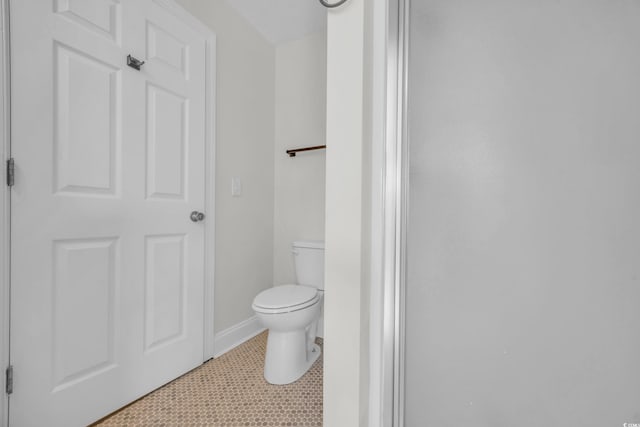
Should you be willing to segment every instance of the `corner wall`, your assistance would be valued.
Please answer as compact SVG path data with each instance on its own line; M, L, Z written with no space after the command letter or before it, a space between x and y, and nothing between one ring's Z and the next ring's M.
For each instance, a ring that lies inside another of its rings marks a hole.
M367 382L368 329L363 321L368 305L363 299L368 295L367 268L368 239L363 228L363 216L369 213L366 205L368 197L365 156L366 135L364 131L366 111L364 95L365 77L365 0L350 0L345 5L328 11L327 78L327 167L326 196L325 313L324 374L324 425L329 426L363 426L367 424L366 414L367 396L362 396Z
M305 152L291 158L284 152L288 149L325 144L326 126L326 31L321 31L290 42L276 46L275 101L275 142L274 163L275 167L274 194L274 284L294 283L295 279L291 243L296 240L324 240L325 230L325 150Z
M216 222L215 331L219 332L242 322L254 315L251 306L253 298L262 290L272 286L273 270L274 142L275 52L273 47L231 7L223 1L176 0L187 10L211 28L217 34L216 165ZM231 177L238 177L242 182L242 196L231 197Z

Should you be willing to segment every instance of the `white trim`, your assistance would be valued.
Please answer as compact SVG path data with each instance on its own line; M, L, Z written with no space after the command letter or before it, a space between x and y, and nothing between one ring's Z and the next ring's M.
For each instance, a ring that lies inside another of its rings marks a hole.
M376 20L375 37L384 32L384 46L375 45L379 49L386 49L384 60L385 74L380 84L385 86L385 95L376 102L383 103L384 138L380 147L374 146L374 151L383 150L379 157L373 157L372 169L374 182L381 182L381 194L378 200L372 199L372 236L384 236L380 246L372 246L372 264L381 263L381 269L372 271L371 307L370 374L369 419L371 427L399 427L403 425L404 393L404 347L403 288L405 268L405 240L404 219L406 198L405 194L406 172L403 145L405 140L406 128L404 113L406 100L407 16L410 0L386 0L384 16ZM381 72L375 68L374 73Z
M387 57L389 24L388 0L375 0L373 4L372 29L372 83L368 90L372 90L371 124L372 128L371 169L371 223L369 232L371 237L370 267L371 271L369 343L369 378L368 427L390 427L390 419L387 415L388 409L384 404L385 389L384 350L385 335L384 322L384 265L384 225L385 211L384 207L385 197L384 192L385 174L385 151L387 112L387 65L389 61Z
M407 188L406 143L407 139L406 122L408 38L408 23L410 0L393 0L389 34L388 95L387 103L388 113L388 123L386 149L388 156L385 163L386 171L385 193L388 199L385 205L385 265L389 267L385 277L385 294L384 325L386 331L384 348L385 360L385 387L384 404L390 411L388 415L392 417L391 427L399 427L404 425L404 367L405 331L404 318L406 258L406 220Z
M204 306L204 361L214 357L215 351L215 336L214 321L215 299L214 295L215 283L215 216L216 200L215 196L216 146L216 61L217 55L215 35L211 35L206 41L206 123L206 156L207 160L206 169L206 211L207 215L205 231L205 283Z
M196 31L205 38L205 128L206 160L205 185L206 198L205 203L206 220L205 235L205 267L204 276L205 280L204 299L204 325L203 338L204 342L203 361L214 357L216 348L215 341L214 316L215 260L215 182L216 148L216 71L217 43L216 34L207 26L173 0L152 0L158 5Z
M260 323L257 317L255 315L225 330L220 332L215 335L215 344L216 352L214 357L218 357L266 330Z
M0 426L8 426L8 396L4 393L5 383L4 369L8 366L10 359L9 347L10 329L10 191L6 184L4 170L7 160L10 156L10 83L9 18L8 14L9 8L8 0L2 0L0 7L0 136L0 156L2 171L0 198L0 314L0 372L2 372L1 389L2 397L0 405Z

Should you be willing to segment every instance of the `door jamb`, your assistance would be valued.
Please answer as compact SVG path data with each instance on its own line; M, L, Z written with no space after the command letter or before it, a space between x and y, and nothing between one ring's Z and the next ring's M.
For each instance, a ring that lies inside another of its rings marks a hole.
M206 40L206 104L205 108L206 122L205 142L206 146L206 182L205 186L206 196L206 204L205 208L209 219L205 228L205 258L204 329L204 360L212 359L215 352L214 306L215 272L215 215L216 207L215 192L216 184L215 180L216 164L216 43L215 34L211 33Z
M372 344L378 345L370 351L380 353L371 372L377 386L370 397L370 420L378 419L376 427L398 427L404 425L404 289L406 266L406 211L407 195L406 122L408 35L408 16L411 0L387 0L386 56L385 131L381 164L373 167L381 174L382 205L380 217L375 225L376 231L384 237L377 256L382 262L380 282L372 293Z
M204 348L203 361L213 358L215 353L214 344L215 339L214 318L215 253L215 176L216 154L216 35L211 29L182 7L174 0L152 0L158 5L188 25L204 37L206 53L205 62L205 131L206 161L205 184L205 210L207 217L205 224L205 267L204 276L205 280L204 295Z
M2 397L0 404L0 427L8 426L9 397L5 393L6 388L4 371L10 362L9 356L10 318L10 191L7 185L4 170L7 161L10 157L10 60L9 27L9 0L2 0L0 4L0 159L3 172L0 184L0 314L0 368L2 372L1 389Z

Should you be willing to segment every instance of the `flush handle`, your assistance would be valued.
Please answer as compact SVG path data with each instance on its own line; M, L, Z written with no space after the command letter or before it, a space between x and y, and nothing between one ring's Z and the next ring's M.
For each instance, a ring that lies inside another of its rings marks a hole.
M205 214L201 212L196 211L192 211L190 215L190 219L194 222L196 222L203 221L205 217Z

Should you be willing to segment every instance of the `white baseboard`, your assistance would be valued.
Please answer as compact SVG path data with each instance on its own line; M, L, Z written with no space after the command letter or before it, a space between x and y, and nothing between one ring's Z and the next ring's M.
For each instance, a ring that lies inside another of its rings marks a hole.
M227 329L215 334L214 343L214 358L220 356L262 332L266 329L260 323L256 316L253 316Z

